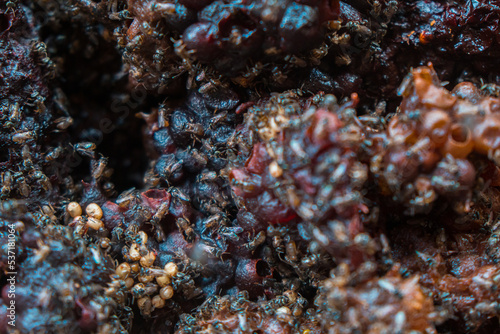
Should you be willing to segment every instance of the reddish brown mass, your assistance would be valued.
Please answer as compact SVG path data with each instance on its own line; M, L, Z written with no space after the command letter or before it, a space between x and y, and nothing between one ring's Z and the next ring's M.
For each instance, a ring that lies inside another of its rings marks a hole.
M396 267L385 275L354 286L350 285L349 272L337 273L333 278L325 280L315 301L319 308L318 312L321 324L325 333L408 333L414 331L430 333L436 333L435 324L441 321L440 316L434 306L432 300L420 287L418 281L418 275L403 279Z
M448 232L442 229L429 229L415 224L415 226L404 226L393 229L391 239L394 248L393 253L395 260L400 262L405 275L416 274L420 276L419 280L424 290L433 295L434 302L456 316L449 326L456 326L455 322L464 324L471 331L477 330L490 319L498 315L497 307L499 300L496 290L497 282L500 278L500 268L496 259L498 244L497 227L491 232L472 231L468 232Z
M500 73L499 2L490 0L347 0L8 0L0 4L0 333L9 332L9 271L16 271L16 329L22 332L129 333L299 333L304 334L335 333L464 333L487 334L499 332L500 236Z

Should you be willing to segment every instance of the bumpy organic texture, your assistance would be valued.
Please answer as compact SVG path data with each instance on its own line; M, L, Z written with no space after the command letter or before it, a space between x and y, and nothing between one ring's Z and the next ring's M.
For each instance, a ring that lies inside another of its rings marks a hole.
M132 84L144 87L152 94L179 94L186 79L190 87L203 86L205 80L231 82L244 87L268 85L272 87L293 87L297 79L304 80L304 74L310 73L310 79L305 83L346 92L350 88L341 86L354 77L359 84L359 78L347 75L332 79L329 74L315 68L327 55L332 54L325 63L332 61L341 66L351 63L355 57L369 59L378 44L385 35L388 23L398 7L397 1L358 1L351 3L336 0L302 1L164 1L151 0L147 1L115 1L108 5L104 2L74 1L72 7L63 6L65 13L87 14L92 21L97 21L113 32ZM305 71L296 71L302 67Z
M496 282L500 277L495 251L498 245L496 227L489 233L473 231L459 232L446 232L442 230L431 230L419 226L418 228L412 227L403 227L394 230L394 257L401 262L405 274L418 274L423 289L431 292L436 302L457 315L456 319L450 321L450 327L455 322L465 326L468 331L474 331L499 314L496 306L498 302L498 296L496 292ZM402 244L411 245L406 247L396 246Z
M373 239L373 220L379 210L398 210L404 217L430 213L450 216L439 224L448 228L470 229L485 228L485 221L495 221L494 208L482 198L496 198L495 187L486 193L478 188L498 185L498 167L492 167L499 147L497 126L499 99L486 96L469 83L460 84L451 92L441 87L432 68L424 67L413 70L399 89L403 98L399 112L388 121L377 119L369 115L357 118L350 107L356 103L356 95L349 104L338 107L333 96L319 95L306 99L293 92L277 95L251 107L246 116L244 126L240 128L241 138L229 177L240 209L252 213L259 223L296 225L303 231L300 242L311 240L332 255L334 260L362 272L375 265L370 260L384 247L385 237ZM468 316L459 311L459 318L468 320ZM498 269L494 266L484 271L492 271L491 275ZM299 254L306 250L298 243ZM398 242L403 248L409 242ZM476 301L487 298L475 296Z
M11 332L7 306L11 304L9 271L16 270L16 329L22 332L85 333L498 333L499 228L498 223L500 168L499 10L497 1L291 0L35 0L11 0L0 3L0 118L0 333Z
M44 173L47 166L52 164L51 158L41 153L41 146L50 141L49 134L56 129L60 131L66 129L71 123L71 118L60 113L54 100L54 91L49 85L55 74L54 64L48 56L45 44L37 39L37 29L34 25L32 12L14 8L9 11L4 6L0 11L2 25L0 35L0 108L0 117L2 124L0 132L1 144L0 148L2 169L1 176L2 182L1 199L16 198L23 198L35 203L42 197L46 197L53 193L58 193L51 181ZM42 147L47 150L47 145Z
M295 91L273 96L253 107L246 116L245 125L241 130L241 143L235 150L241 154L247 153L248 158L241 167L231 169L229 176L234 194L245 210L253 214L261 224L295 224L301 221L311 222L321 226L314 228L307 227L309 233L337 259L350 258L353 266L357 266L369 252L361 251L352 243L357 235L373 247L368 234L359 235L364 229L362 225L362 213L368 213L368 209L363 202L363 189L367 176L367 166L357 159L364 137L362 125L356 121L354 108L357 98L354 94L352 102L338 106L333 95L318 95L308 99L303 98ZM241 157L237 156L236 166Z
M333 278L325 280L315 301L320 306L319 317L324 330L335 333L395 333L399 332L406 333L414 331L429 333L437 333L433 323L439 321L439 314L434 308L431 298L425 295L418 283L418 275L404 279L397 272L397 267L380 278L375 278L354 287L349 286L349 272L340 267L337 273Z
M14 290L9 283L3 286L0 304L0 313L2 317L0 324L0 331L5 332L11 328L7 323L6 315L10 313L7 307L11 306L9 294L15 293L15 327L21 332L47 332L62 333L70 331L78 332L95 331L118 333L125 330L120 320L125 324L131 315L122 304L106 296L105 291L106 284L110 282L109 274L113 271L114 264L112 259L103 248L96 245L86 245L85 239L73 234L73 228L59 225L56 220L48 222L47 226L36 226L36 215L21 212L26 211L27 207L16 207L17 215L1 221L1 233L2 243L7 251L8 240L15 246L8 249L15 253L17 257L15 267L7 266L7 253L2 254L2 273L3 279L15 277ZM1 213L4 217L8 211L12 214L12 209L4 206ZM14 239L7 239L12 232L16 235Z
M193 66L199 69L197 62L208 64L223 75L231 77L244 86L248 86L263 69L268 61L284 59L293 66L293 60L289 58L318 46L328 30L327 22L339 18L339 4L337 0L305 1L182 1L168 3L154 0L145 2L139 1L128 1L129 14L133 19L124 38L124 59L131 64L131 74L140 82L149 87L160 82L167 82L186 71L193 72ZM278 66L274 71L278 76L282 69ZM254 71L245 71L255 63ZM176 42L172 44L169 38L176 38ZM139 50L149 50L144 53Z
M204 303L198 313L193 317L186 317L182 319L177 333L181 334L194 333L209 333L215 331L219 333L253 333L257 332L280 333L293 333L297 331L306 331L310 328L316 328L316 326L308 321L306 317L301 316L302 312L297 313L297 309L293 307L298 302L286 300L283 304L288 306L282 306L275 311L270 311L270 302L250 302L244 293L233 297L226 297L211 299ZM292 291L288 291L288 297L298 299L296 293Z
M432 203L438 198L453 198L453 207L458 213L469 212L477 172L472 159L467 159L474 154L483 155L498 164L500 123L500 99L484 95L470 83L465 82L458 85L450 92L440 86L436 74L432 68L418 68L412 72L411 76L407 77L400 88L400 94L404 97L399 112L388 123L385 137L373 136L373 146L379 146L380 153L376 154L371 158L370 169L378 180L382 194L389 194L400 200L404 201L410 214L425 213L429 212Z

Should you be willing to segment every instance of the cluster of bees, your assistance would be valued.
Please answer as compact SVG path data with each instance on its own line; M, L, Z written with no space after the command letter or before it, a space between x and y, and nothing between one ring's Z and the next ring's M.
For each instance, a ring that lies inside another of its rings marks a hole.
M116 298L122 302L125 302L125 297L128 292L132 295L143 315L150 316L153 310L164 308L167 300L171 299L174 295L174 288L172 285L172 280L179 272L178 266L172 262L167 263L163 268L153 266L156 258L156 251L150 250L146 247L148 236L144 231L139 231L134 239L137 241L132 243L124 257L125 261L117 265L111 282L105 292L108 296ZM91 230L101 233L106 229L102 220L103 214L102 208L97 203L91 203L86 206L84 216L81 205L76 202L71 202L66 207L66 211L72 219L71 225L74 227L74 232L81 235L86 233ZM101 238L100 244L102 248L108 248L111 241L107 238Z

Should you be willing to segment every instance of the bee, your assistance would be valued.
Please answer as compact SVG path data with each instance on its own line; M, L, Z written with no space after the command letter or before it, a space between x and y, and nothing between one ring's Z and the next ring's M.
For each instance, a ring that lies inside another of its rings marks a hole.
M36 94L31 94L33 95L29 98L33 99L33 104L31 105L35 107L35 112L40 114L46 111L46 107L44 103L45 101L45 97L40 96L38 93ZM51 70L47 72L49 73L52 71L55 75L55 69L51 69ZM52 66L55 67L55 66L56 65Z
M182 160L177 160L173 154L169 154L167 157L168 160L163 164L161 169L157 167L158 173L161 177L167 181L173 176L178 175L183 172L182 171ZM155 175L155 173L151 171L151 174ZM171 190L173 191L178 192L178 191L174 189Z
M228 222L228 220L226 216L222 213L219 213L212 215L206 219L202 222L202 234L206 234L209 230L214 231L215 231L219 230L221 226L226 226Z
M253 83L255 79L259 77L264 69L264 65L260 62L257 62L256 64L250 67L247 66L246 72L242 75L238 77L233 79L233 81L235 81L239 84L244 87L248 87L249 86Z
M122 207L127 207L134 204L138 203L140 200L139 194L137 190L135 188L131 188L131 189L125 191L121 193L118 197L115 203Z
M40 209L41 212L48 217L51 221L55 223L57 222L57 218L55 215L55 211L51 204L47 205L43 205Z
M360 48L362 48L367 45L365 40L368 38L372 35L372 31L366 26L355 21L350 21L345 25L346 29L347 29L354 34L360 34L354 38L354 43L360 44L361 45L356 45ZM363 41L365 41L362 45L359 43Z
M313 254L302 258L301 260L301 264L306 267L309 268L319 264L320 256L317 254Z
M163 229L157 229L154 232L154 236L155 238L158 242L162 242L166 240L166 238L167 238Z
M108 162L107 158L101 156L101 158L97 161L92 161L92 169L91 174L92 172L92 177L95 181L99 181L103 175L105 171Z
M122 228L120 227L115 227L111 232L112 243L117 243L121 241L124 237L124 232ZM128 254L128 251L127 252Z
M126 229L123 234L124 238L127 242L133 242L135 239L139 231L139 228L136 222L132 223L126 228Z
M313 49L310 53L310 59L314 65L319 65L321 59L325 57L328 53L329 46L325 43L322 44L322 45L317 48Z
M13 175L13 178L18 187L18 191L20 195L24 197L28 197L31 191L31 189L27 183L23 173L19 172L18 172Z
M260 188L261 186L261 181L260 177L256 177L252 178L247 177L238 181L236 178L231 179L230 181L232 186L239 188L242 191L246 193L251 193L255 192L255 190Z
M45 161L48 162L58 159L62 154L63 153L63 149L61 147L57 147L49 151L45 154Z
M191 276L183 272L178 272L172 279L172 287L177 291L182 291L183 295L188 299L191 299L201 294L202 290L196 287L194 281Z
M356 204L361 202L362 198L361 194L357 191L353 191L352 193L335 197L331 202L331 206L336 208L341 207L347 207L352 205L356 205Z
M180 217L176 219L176 224L179 230L182 234L187 242L193 242L195 238L195 233L188 220L184 218Z
M142 283L138 283L133 286L131 290L132 295L136 298L140 298L147 295L148 290L146 286Z
M388 22L389 20L394 14L397 10L398 6L398 2L394 0L392 0L387 4L387 8L385 8L383 12L386 17L386 21Z
M148 164L151 166L147 170L143 178L143 181L146 186L147 184L147 188L149 189L158 187L160 184L162 179L159 175L155 173L154 168L155 163L156 162L152 161Z
M214 126L227 120L228 111L223 111L218 113L210 119L210 127L213 128Z
M74 151L86 157L90 158L95 159L95 154L94 150L96 149L96 144L91 142L80 142L82 143L78 143L73 146Z
M16 127L16 126L20 121L20 116L21 114L19 108L19 104L17 101L16 103L10 104L8 109L9 117L7 121L4 125L5 128L11 128Z
M195 159L198 164L204 166L208 163L208 159L207 155L199 150L194 148L190 148L189 150L189 154ZM202 173L202 178L207 177L207 180L214 175L212 174L208 172L209 173Z
M204 269L203 265L199 262L195 261L188 257L186 253L182 250L180 250L176 252L175 251L176 257L180 259L183 265L183 271L195 274L197 274L201 273Z
M287 261L293 262L297 261L298 257L298 251L296 245L296 244L292 239L291 241L289 236L286 236L285 239L285 249L286 253L285 258Z
M47 47L45 43L43 42L35 42L32 48L34 52L42 56L42 57L46 57L47 55Z
M73 193L77 192L77 188L74 183L73 178L70 176L68 176L63 179L63 184L66 189L67 194L70 195L75 194Z
M177 40L172 40L174 44L174 48L176 55L180 57L182 59L183 67L186 70L191 72L195 72L195 71L197 67L198 66L194 65L193 56L194 50L189 50L181 39ZM188 89L194 88L192 87L195 86L194 80L190 79L187 84Z
M73 236L74 236L76 240L81 240L83 243L83 239L80 239L81 236L86 233L88 229L87 224L87 218L84 216L78 216L73 219L73 220L69 225L73 227L74 227ZM80 247L85 247L86 250L86 246L82 246Z
M170 204L167 200L167 202L162 202L153 216L150 221L155 226L159 228L159 224L160 222L166 215L169 211Z
M111 182L105 182L102 186L102 188L104 192L107 196L108 197L114 197L116 194L115 185Z
M240 239L239 238L238 234L242 233L244 229L238 226L236 227L232 227L222 226L218 229L217 233L223 237L229 239L233 241L237 241Z
M187 195L178 188L176 187L172 187L167 191L173 196L171 197L175 197L175 198L185 202L190 202L190 199L188 195Z
M308 302L305 298L297 294L297 298L296 302L295 302L292 310L292 314L297 317L301 315L302 315L303 311L307 306Z
M36 136L34 131L22 131L24 132L19 132L14 134L12 137L12 141L16 143L21 144L25 143L27 141L34 139Z
M220 248L216 246L210 246L205 244L205 248L210 254L216 258L222 259L222 255L225 253L225 249Z
M158 115L158 119L157 121L159 129L167 127L169 124L168 120L168 116L171 112L168 107L164 104L162 104L159 106Z
M198 313L203 316L206 317L211 316L211 315L213 311L219 308L218 305L218 297L214 295L212 295L208 297L198 309Z
M289 299L288 297L284 295L281 295L276 297L270 301L269 302L272 308L277 309L281 307L289 305Z
M295 66L300 67L305 67L307 66L307 62L305 60L294 55L288 55L285 57L285 61L287 61Z
M21 151L21 155L23 159L23 167L26 169L32 169L33 167L33 163L31 159L31 154L28 145L24 145Z
M288 77L284 72L283 74L283 69L277 66L276 66L272 69L271 76L273 81L279 84L284 83Z
M124 20L128 20L132 19L132 18L129 11L127 10L121 10L123 11L113 12L109 14L109 19L113 20L117 20L121 21Z
M13 178L10 172L11 171L1 172L1 190L0 190L2 197L5 197L9 195L12 189L11 187L12 187Z
M284 253L285 251L283 239L284 235L289 231L286 227L277 227L269 226L267 230L267 235L271 237L272 239L272 244L278 253Z
M128 41L126 45L126 48L128 52L134 52L140 48L144 43L145 38L144 37L142 34L137 34L132 38L128 38Z
M198 175L197 176L197 182L201 182L214 181L217 179L217 173L214 171L204 171Z
M252 240L244 245L247 249L253 252L259 246L264 243L266 239L266 235L264 231L260 231Z
M54 124L56 124L56 128L59 130L65 130L70 127L73 123L73 118L68 116L69 117L60 117L54 120Z
M38 42L34 43L32 48L34 53L38 54L39 63L47 68L48 70L45 75L45 76L49 76L51 79L55 77L55 71L56 67L48 55L47 51L47 47L45 43L41 42Z
M194 123L190 123L188 122L183 124L183 130L189 133L193 136L194 136L194 139L198 139L198 137L202 137L204 134L204 130L202 125L200 124Z
M38 170L33 172L33 178L37 179L39 183L45 191L49 191L52 190L52 184L49 180L47 176L42 172Z

